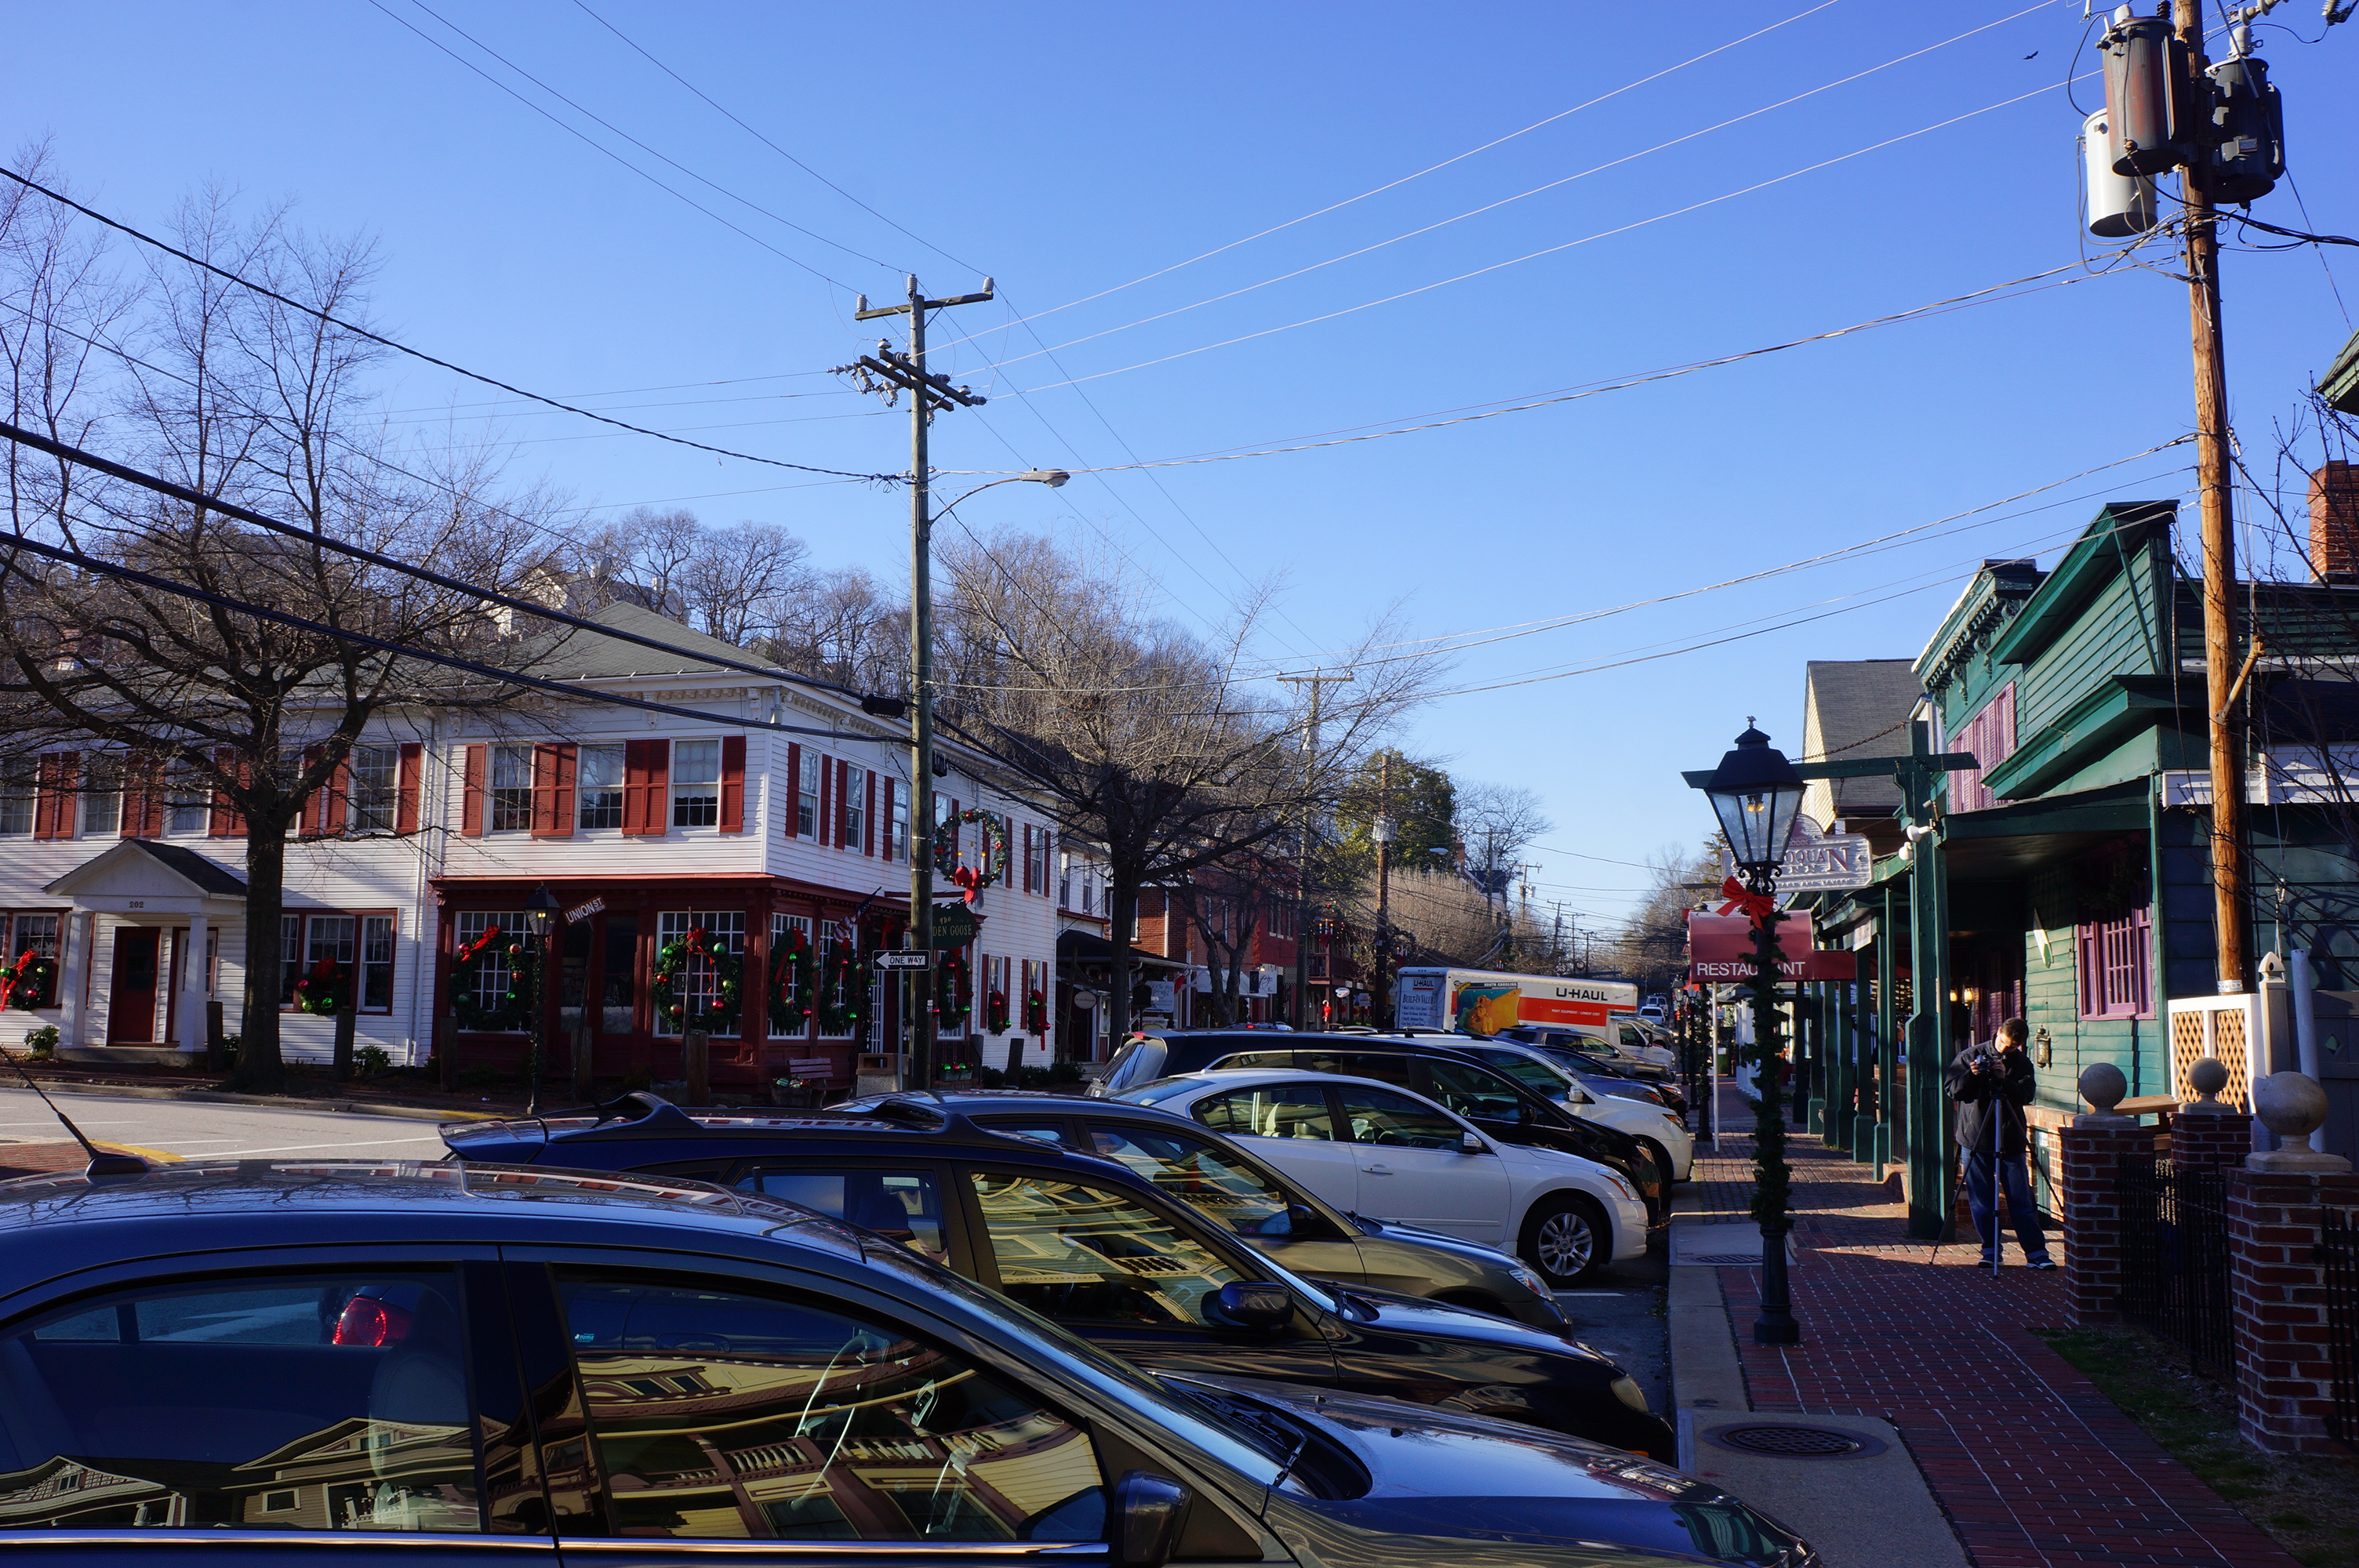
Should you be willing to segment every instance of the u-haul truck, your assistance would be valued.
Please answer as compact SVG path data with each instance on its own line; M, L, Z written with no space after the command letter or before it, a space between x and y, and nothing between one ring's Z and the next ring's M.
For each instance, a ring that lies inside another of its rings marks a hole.
M1395 1017L1398 1027L1460 1031L1485 1036L1517 1023L1587 1025L1603 1032L1614 1014L1634 1012L1638 1003L1638 987L1634 983L1442 968L1404 968L1397 972Z

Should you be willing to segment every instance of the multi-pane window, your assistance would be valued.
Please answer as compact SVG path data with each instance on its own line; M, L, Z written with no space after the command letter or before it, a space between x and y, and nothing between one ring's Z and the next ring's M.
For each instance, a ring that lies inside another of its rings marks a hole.
M392 1008L395 919L390 915L362 916L360 946L359 1006L364 1011L388 1011Z
M506 940L495 943L477 957L473 972L475 1004L485 1012L502 1011L511 978ZM456 949L463 950L495 927L505 938L520 935L527 929L520 912L460 912L455 918Z
M398 754L397 747L382 745L362 745L353 747L349 754L349 829L355 832L393 831L395 826Z
M19 981L19 989L11 991L10 1007L22 1007L27 995L37 1010L58 1006L57 983L61 917L58 913L30 913L13 915L0 914L0 964L14 965L27 953L52 961L46 970Z
M2087 1018L2148 1016L2152 1011L2149 957L2151 944L2149 908L2139 907L2116 919L2087 923L2076 926L2082 1016Z
M1059 856L1059 877L1058 903L1060 908L1073 909L1073 869L1070 854Z
M808 950L814 931L810 917L773 913L771 928L771 983L775 989L778 982L783 957L792 935L799 935ZM770 1038L800 1038L809 1033L809 1022L792 1023L772 1015L769 1032ZM819 977L815 963L810 971L812 978L811 995L817 1000Z
M806 750L800 754L795 797L798 836L807 838L817 838L820 825L821 780L827 761L815 752Z
M742 957L745 949L745 914L742 911L663 912L658 914L658 952L685 938L691 930L701 928L708 945ZM719 996L719 980L709 959L693 953L686 957L673 979L676 999L688 1018L701 1017L712 1007ZM715 1036L734 1037L739 1033L734 1016L724 1026L712 1030ZM679 1033L676 1025L658 1015L658 1031L668 1034Z
M867 771L858 766L848 766L845 772L842 815L843 829L840 843L855 852L864 851L866 840L866 816L865 795L867 782Z
M488 819L484 827L493 831L528 831L532 825L533 770L533 746L521 744L501 744L489 747Z
M296 983L324 961L337 965L337 974L354 989L360 1011L389 1011L392 1007L395 919L391 914L284 914L281 919L281 1007L294 1005ZM520 929L516 916L461 915L462 946L493 922L501 922L504 932ZM497 958L501 977L491 995L494 1000L506 988L505 955Z
M1025 887L1027 892L1045 892L1047 884L1047 865L1049 837L1046 829L1027 826L1025 830L1027 851Z
M303 942L302 917L285 914L280 920L281 973L278 1003L281 1008L293 1006L296 995L295 986L302 977L302 955Z
M670 768L671 825L675 827L714 827L719 823L721 769L721 742L717 740L678 741L673 744Z
M119 756L103 753L88 761L82 797L81 831L86 835L106 835L119 832L123 802L121 791L122 769Z
M584 744L578 748L576 774L579 826L582 830L618 828L622 826L625 769L625 747L620 744Z
M897 789L893 790L889 838L886 858L896 862L907 861L908 854L910 806L908 790Z
M174 762L165 775L164 830L167 835L201 834L208 832L211 815L211 791L200 782L193 767L184 762Z
M1956 771L1949 775L1949 800L1952 812L1990 809L2000 803L1982 782L1986 772L2012 755L2017 746L2014 684L2004 687L1951 740L1948 749L1974 755L1980 765L1974 769Z
M37 764L32 757L0 758L0 835L12 836L28 835L33 831L36 797L35 781Z

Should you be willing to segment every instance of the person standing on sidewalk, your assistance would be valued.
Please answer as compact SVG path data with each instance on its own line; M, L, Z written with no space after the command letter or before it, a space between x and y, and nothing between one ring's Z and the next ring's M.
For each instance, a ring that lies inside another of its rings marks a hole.
M2002 1024L1995 1042L1966 1044L1952 1060L1947 1072L1947 1090L1956 1105L1956 1138L1964 1160L1970 1206L1986 1266L1996 1260L2002 1243L1995 1211L1996 1193L2002 1182L2018 1240L2029 1267L2040 1271L2054 1269L2030 1191L2027 1108L2037 1091L2033 1069L2023 1049L2028 1028L2021 1018L2010 1018Z

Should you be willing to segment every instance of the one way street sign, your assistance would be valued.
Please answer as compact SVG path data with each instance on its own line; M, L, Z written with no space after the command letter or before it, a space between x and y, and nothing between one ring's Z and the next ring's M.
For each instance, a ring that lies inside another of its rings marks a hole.
M926 950L880 950L874 955L874 963L877 968L886 970L923 970L930 968L932 964L932 954Z

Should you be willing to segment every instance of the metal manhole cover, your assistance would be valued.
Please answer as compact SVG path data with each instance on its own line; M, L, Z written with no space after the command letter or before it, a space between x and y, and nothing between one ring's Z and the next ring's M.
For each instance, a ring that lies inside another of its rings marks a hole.
M1840 1430L1797 1425L1745 1424L1722 1426L1708 1430L1701 1435L1716 1446L1743 1453L1784 1458L1810 1459L1863 1457L1884 1452L1886 1445L1874 1436Z

